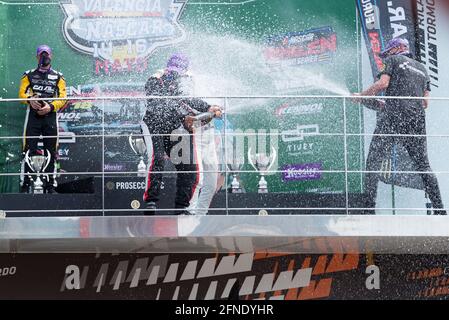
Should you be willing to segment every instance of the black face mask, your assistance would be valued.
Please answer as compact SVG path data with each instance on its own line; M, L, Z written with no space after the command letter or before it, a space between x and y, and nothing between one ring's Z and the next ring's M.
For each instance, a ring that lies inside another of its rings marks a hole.
M40 58L39 65L41 67L48 67L51 63L51 59L48 55L44 54L43 55L42 54Z

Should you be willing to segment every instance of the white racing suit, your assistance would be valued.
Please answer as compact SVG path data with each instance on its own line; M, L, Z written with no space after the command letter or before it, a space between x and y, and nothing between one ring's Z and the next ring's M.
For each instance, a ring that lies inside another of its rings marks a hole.
M206 215L215 193L217 187L218 171L219 166L216 148L215 135L215 129L212 120L211 122L201 127L196 128L195 132L196 152L196 159L198 159L199 175L199 181L191 200L190 201L190 205L187 209L191 214L200 215Z

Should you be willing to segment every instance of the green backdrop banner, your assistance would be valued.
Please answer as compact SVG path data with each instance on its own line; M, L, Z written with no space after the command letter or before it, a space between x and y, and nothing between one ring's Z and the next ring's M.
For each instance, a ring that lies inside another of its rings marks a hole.
M132 0L128 1L70 0L64 1L0 1L0 65L1 69L0 94L2 98L17 98L18 84L24 71L36 67L35 48L42 43L50 45L54 50L53 67L64 73L71 95L140 95L147 77L162 67L171 53L181 50L190 55L195 83L195 94L211 96L321 94L342 95L359 89L359 39L356 7L353 0L326 1L306 0L205 1L195 0ZM357 106L347 104L345 117L343 98L283 99L233 99L214 101L225 106L233 132L280 133L267 138L266 146L277 145L277 173L267 176L270 192L345 193L345 163L350 170L361 170L363 166L363 145L359 135L347 138L346 160L343 133L360 134L363 130L361 111ZM92 110L105 110L105 119L110 128L129 124L129 132L135 130L144 107L142 103L116 101L73 103L59 115L61 129L67 139L60 140L60 168L69 171L85 168L113 171L128 169L123 159L117 162L108 154L102 169L96 142L80 138L70 144L70 134L98 133L89 126L94 118ZM22 136L25 108L18 103L1 102L1 137ZM21 139L3 139L0 143L1 172L18 172L21 153ZM257 192L258 173L247 173L240 176L247 192ZM3 192L18 191L18 177L4 177L0 178L0 187ZM361 174L350 174L349 192L361 192ZM131 149L122 141L122 153L132 153ZM242 170L253 170L248 163ZM337 173L318 172L336 169ZM88 158L91 166L81 164Z

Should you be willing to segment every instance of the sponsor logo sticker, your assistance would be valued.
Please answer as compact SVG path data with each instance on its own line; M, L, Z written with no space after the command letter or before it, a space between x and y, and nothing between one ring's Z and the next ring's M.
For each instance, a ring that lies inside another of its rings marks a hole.
M305 164L292 164L286 165L282 167L282 180L285 182L297 181L316 180L321 179L322 173L320 172L322 169L322 163L307 163Z
M287 115L299 115L312 114L319 113L323 111L323 103L317 103L302 105L296 105L293 103L286 103L276 108L275 113L275 115L279 117Z
M139 201L137 200L133 200L131 203L131 208L134 209L139 209L141 205Z

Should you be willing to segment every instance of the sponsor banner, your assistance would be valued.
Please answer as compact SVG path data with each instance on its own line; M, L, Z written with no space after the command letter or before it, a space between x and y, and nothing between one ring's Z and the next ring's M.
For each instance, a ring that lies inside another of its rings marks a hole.
M422 63L426 66L431 82L431 87L436 88L440 87L439 74L440 76L438 56L439 38L441 36L437 26L437 1L433 0L432 1L426 0L416 0L417 32L418 55Z
M182 42L185 38L185 31L178 22L187 0L138 0L116 1L80 0L67 0L60 3L66 18L63 23L63 34L67 43L76 50L94 57L95 61L95 74L113 74L123 72L144 72L148 67L147 59L157 48Z
M125 167L125 165L123 164L113 164L105 163L104 166L104 171L107 172L117 172L124 171Z
M114 181L110 181L106 183L106 189L109 190L145 190L145 181L118 181L112 182Z
M106 208L115 209L140 209L143 195L146 185L145 177L138 177L137 174L131 174L126 176L105 177L104 182L104 188L105 204ZM168 190L171 190L175 187L171 180L164 179L161 190L161 208L170 207L173 200L171 194L169 197L164 191L165 186L168 186ZM122 171L127 170L136 171L136 167L132 168L117 164L114 166L120 166L122 170L116 170L116 167L106 167L110 171ZM133 214L133 212L129 210L127 214Z
M447 34L449 27L449 1L441 0L415 0L416 12L417 42L419 49L419 57L421 62L425 67L429 75L431 87L431 97L448 97L449 87L449 38ZM427 131L429 135L445 135L449 134L449 128L447 125L447 101L441 101L431 100L428 109L426 109L426 119L428 124ZM431 167L434 171L443 171L447 170L447 157L444 150L447 150L448 142L447 138L436 138L428 137L428 149ZM437 174L438 180L444 203L448 202L447 193L449 185L445 174Z
M59 122L64 121L68 122L75 121L80 121L81 117L81 114L78 114L74 112L70 112L66 113L62 112L58 112L57 114L58 120Z
M72 143L76 143L76 137L75 133L64 130L64 126L60 125L62 124L60 122L59 127L58 140L59 144L66 143L70 144Z
M292 164L286 165L282 167L282 181L287 182L295 181L316 180L321 179L322 173L319 171L323 170L322 168L322 163L308 163L304 164Z
M49 299L131 299L168 300L261 300L360 299L449 299L449 255L433 255L341 254L284 254L262 252L264 253L224 254L161 253L157 254L49 254L0 254L0 299L30 298ZM311 241L307 244L312 247L331 245L325 241ZM168 226L161 220L161 225L152 228L172 228L177 226Z
M291 32L286 34L271 36L268 40L267 47L264 52L267 63L280 63L283 65L301 65L322 62L327 62L331 60L337 50L337 35L330 26L313 29L300 32Z
M285 0L266 7L263 1L256 1L244 11L240 5L226 5L223 0L198 5L199 1L175 0L60 0L46 2L41 5L30 5L23 1L13 6L0 6L0 15L16 27L3 30L0 46L20 48L23 56L34 52L36 43L40 43L39 33L26 40L22 36L37 26L30 20L23 19L23 13L48 18L54 22L47 28L49 33L57 36L50 45L57 56L54 67L64 72L69 86L68 96L79 96L80 91L88 92L76 85L90 84L94 90L104 82L121 81L123 86L143 81L139 88L143 93L146 80L154 71L164 67L170 54L181 51L188 53L200 86L206 87L215 81L222 92L239 93L258 92L262 94L307 94L309 89L317 94L327 90L331 78L344 87L354 88L357 68L354 64L345 65L346 57L337 54L337 45L344 44L346 55L355 55L357 51L354 35L354 3L335 4L326 2ZM101 172L104 168L101 141L87 144L79 135L96 134L101 130L101 112L103 105L92 103L95 108L81 112L84 102L79 102L80 115L69 110L61 112L60 123L66 122L67 132L78 136L66 138L67 143L80 144L80 148L71 148L71 161L77 161L77 167L62 163L62 168L70 172L90 171ZM112 171L136 171L138 161L124 140L117 141L107 136L104 162ZM273 99L251 99L250 104L267 111L254 118L251 113L245 116L230 114L236 129L258 128L273 124L274 129L284 129L275 122L271 122L271 110L280 104ZM10 59L21 61L19 68L5 68L5 79L16 79L30 64L23 59L18 60L6 50L0 57L0 65L12 66ZM123 113L105 114L106 134L123 134L108 129L125 129L125 121L119 122L113 120L124 119L132 108L124 107ZM269 182L273 192L302 192L304 191L281 183L280 175L272 176ZM17 94L17 81L5 81L2 94L6 98L14 98ZM248 191L257 191L258 176L254 175L241 175L247 181ZM312 162L323 159L290 160L284 148L278 156L285 163ZM128 91L121 91L120 87L109 92L100 92L97 96L129 96ZM9 108L15 117L0 117L22 121L22 108ZM321 114L323 131L327 131L327 125L334 126L334 119ZM281 62L289 66L274 76L271 66ZM107 112L126 102L117 99L114 106L107 101L103 108ZM286 7L301 14L293 20L283 14ZM350 112L347 120L357 128L359 114ZM297 143L288 147L294 153L311 145ZM268 67L263 54L263 49L274 49ZM0 183L8 189L18 189L11 176L7 184ZM16 129L22 127L14 125L5 129L13 136L18 136ZM334 179L322 183L332 188L341 182ZM326 150L330 158L335 154L331 149L337 144L333 144ZM17 171L17 161L9 171ZM124 163L123 170L114 165ZM258 23L263 16L264 23ZM311 123L319 123L314 118Z
M57 153L58 159L59 160L70 160L70 148L66 147L60 147L58 150L58 155Z
M364 35L371 64L373 77L376 78L383 65L380 54L389 40L396 37L401 37L407 39L410 44L410 52L414 55L416 54L415 41L415 32L412 0L356 0L357 7L360 15L362 30Z
M0 286L5 289L0 292L0 298L17 298L26 295L27 297L85 299L106 298L166 300L259 299L283 299L303 300L325 298L337 298L343 293L338 288L345 284L350 286L354 279L359 278L357 282L364 288L364 274L358 270L362 264L359 254L301 255L278 255L251 253L230 255L190 254L121 254L117 255L73 254L42 254L12 255L0 254L2 264L8 271L4 277L0 277ZM41 262L36 265L37 258Z
M449 65L446 58L449 51L449 47L446 34L449 26L449 5L441 1L429 0L416 0L416 7L417 43L419 50L418 52L420 60L427 69L431 83L432 95L447 96L447 82L449 71Z
M323 111L324 103L320 102L307 104L301 104L300 101L292 100L291 102L287 102L276 108L274 112L275 116L280 117L292 115L306 115L320 113Z
M319 135L320 130L318 124L303 125L297 124L296 127L290 130L283 130L281 133L281 140L286 149L287 155L294 155L313 154L317 147L322 144L319 140L312 138L315 136Z
M291 68L295 68L307 65L313 65L332 61L337 51L337 36L330 25L298 32L292 32L270 36L267 40L264 52L265 62L270 70L270 76L277 92L281 92L285 94L312 89L319 83L325 81L324 73L314 74L313 80L303 74L300 75L293 73Z

